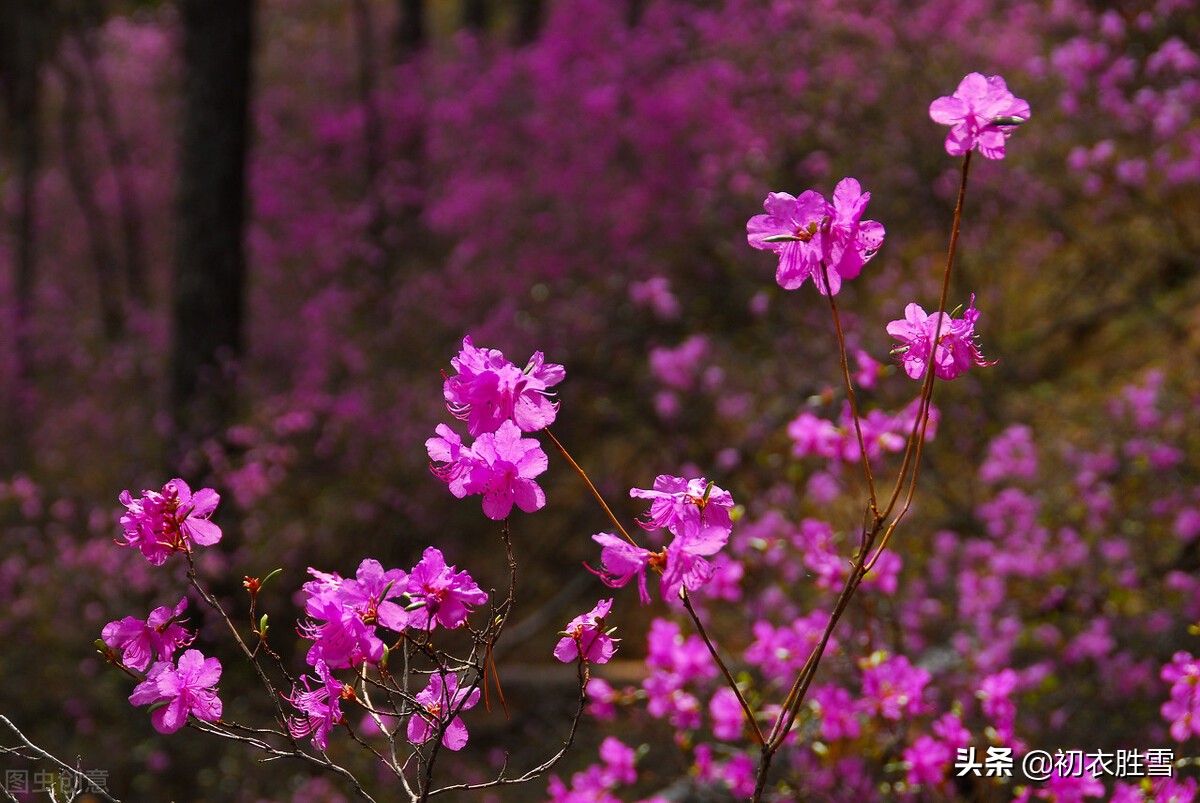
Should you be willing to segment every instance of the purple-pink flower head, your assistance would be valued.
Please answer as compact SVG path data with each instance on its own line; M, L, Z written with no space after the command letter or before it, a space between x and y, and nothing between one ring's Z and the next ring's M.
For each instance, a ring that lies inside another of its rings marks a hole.
M113 649L122 651L122 663L131 668L144 672L153 661L171 661L176 650L190 644L194 638L179 622L188 602L184 597L174 608L164 606L154 609L144 621L131 617L109 623L102 629L102 638L105 644Z
M593 536L593 540L601 545L601 570L597 571L585 565L587 569L597 576L610 588L624 587L632 578L637 577L640 598L642 605L649 604L650 598L647 589L646 571L655 554L614 535L607 533L600 533Z
M366 624L371 625L377 623L397 633L407 628L409 616L403 605L390 600L402 597L407 591L408 575L398 568L385 571L377 560L365 559L359 566L355 579L342 581L336 593L343 605L354 610Z
M162 565L173 551L191 552L191 542L205 546L216 544L222 536L220 528L209 520L219 501L219 495L211 488L202 489L193 495L188 485L181 479L176 478L165 484L160 492L145 490L140 498L134 500L128 490L122 492L118 499L127 509L120 521L124 531L124 541L116 542L125 546L136 546L153 565Z
M811 277L821 294L837 294L844 279L853 279L881 247L885 233L883 226L875 221L861 221L871 194L862 192L859 181L846 177L836 185L832 204L816 191L806 191L796 198L787 193L770 193L764 204L765 214L752 217L747 224L748 243L754 248L773 251L779 256L777 283L786 290L797 289Z
M208 722L220 720L223 706L214 687L220 679L222 668L217 658L205 658L199 650L189 649L179 659L178 666L166 661L154 664L147 674L146 679L135 688L129 699L133 705L150 705L161 702L168 704L153 711L151 718L155 729L164 734L173 733L184 726L189 714Z
M655 480L653 490L631 489L630 497L651 500L651 506L644 521L638 520L639 525L648 530L666 528L676 535L682 528L694 526L722 528L729 532L732 528L730 511L734 504L730 493L709 482L703 477L689 480L669 475L658 475Z
M930 116L936 123L952 126L945 140L946 152L957 157L975 149L988 159L1004 159L1006 141L1016 127L1031 117L1029 102L1015 97L1008 89L1003 78L999 76L984 77L981 73L971 73L963 78L953 95L940 97L930 105Z
M873 220L862 221L861 217L870 199L870 193L863 193L859 181L848 177L839 182L834 191L833 201L828 207L828 232L823 242L825 263L830 269L829 280L831 293L837 294L842 279L852 279L860 274L862 266L874 256L882 245L885 234L883 225Z
M956 378L966 372L972 365L990 366L996 363L984 359L976 342L975 325L980 315L974 306L974 294L962 318L952 318L946 313L927 314L923 308L913 302L906 306L904 319L897 319L888 324L887 331L899 343L892 351L899 359L907 374L914 379L923 377L932 350L934 354L933 364L935 376L947 380ZM937 345L934 351L934 338L937 337Z
M451 362L458 374L445 378L443 390L448 410L456 417L467 422L469 433L474 437L497 430L503 421L512 420L522 431L532 432L550 425L556 417L558 405L549 399L549 388L565 379L565 371L561 365L546 363L542 352L535 352L524 370L519 369L498 350L476 348L467 335L460 352Z
M315 666L318 661L323 661L333 668L343 668L355 666L365 661L376 664L382 661L386 646L376 634L374 624L367 624L359 612L334 595L311 596L306 605L306 612L314 620L300 625L299 635L314 642L306 657L308 663Z
M459 627L466 621L471 606L485 603L488 597L471 578L467 572L457 572L455 566L447 566L441 551L433 547L427 547L422 559L409 574L407 592L414 601L423 603L423 607L409 612L409 627L432 630L438 624L450 629Z
M307 675L300 677L305 691L294 688L291 696L285 698L301 712L301 716L288 718L288 727L290 734L297 738L311 735L313 745L323 751L328 750L328 735L334 726L344 721L340 706L340 700L353 694L352 690L333 677L325 661L318 660L314 666L319 684L313 688Z
M494 520L502 520L509 515L514 504L527 513L532 513L544 506L546 501L545 494L533 478L545 472L549 462L536 439L521 437L521 430L512 421L504 421L496 431L479 435L471 450L476 460L463 486L468 493L483 495L482 507L485 515Z
M461 437L445 424L438 424L435 431L438 437L428 439L425 444L431 461L443 464L439 466L430 465L430 469L434 475L447 483L452 494L457 498L464 498L470 493L466 488L471 472L480 463L473 451L462 443Z
M556 646L554 654L557 659L565 663L571 663L580 658L591 663L601 664L608 662L616 650L616 643L620 640L612 638L609 631L605 629L605 621L613 603L613 599L599 601L591 611L575 618L568 624L563 637Z
M694 592L705 584L713 577L714 567L704 558L714 555L724 547L731 532L721 527L706 527L692 526L682 528L667 548L667 561L662 577L661 595L664 600L673 601L678 597L681 588Z
M459 688L457 674L439 672L430 676L429 685L414 698L420 709L410 717L407 732L408 740L413 744L422 744L437 732L438 727L442 728L441 743L450 750L459 751L467 744L468 731L458 714L476 705L480 696L479 688L471 690Z

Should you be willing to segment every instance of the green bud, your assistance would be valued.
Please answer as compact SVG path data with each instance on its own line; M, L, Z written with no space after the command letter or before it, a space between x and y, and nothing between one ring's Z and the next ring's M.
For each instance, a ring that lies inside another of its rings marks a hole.
M780 234L778 235L771 235L763 238L762 242L767 243L796 242L802 241L802 238L792 235Z
M263 614L259 622L259 635L264 638L269 628L268 621L268 614Z

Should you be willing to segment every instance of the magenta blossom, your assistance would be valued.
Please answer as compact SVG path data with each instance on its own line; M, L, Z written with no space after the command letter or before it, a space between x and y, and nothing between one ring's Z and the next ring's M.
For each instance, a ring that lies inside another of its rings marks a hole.
M285 698L301 712L302 716L289 718L288 727L290 734L298 739L311 734L313 745L323 751L328 750L328 735L334 726L344 721L340 706L340 700L353 691L333 677L325 661L318 660L314 666L319 683L314 690L310 684L308 676L301 676L304 692L294 688L291 696Z
M765 215L752 216L747 225L748 242L753 248L773 251L778 255L777 282L782 288L790 290L799 288L810 276L815 277L822 260L822 227L826 218L827 202L819 193L809 190L797 198L787 193L769 193L764 203Z
M476 461L463 487L469 493L479 493L483 495L482 507L485 515L494 520L502 520L509 515L514 504L527 513L532 513L544 506L546 501L545 493L533 478L545 472L549 463L537 440L522 437L517 425L505 420L494 433L488 432L479 436L472 448Z
M193 495L188 485L181 479L176 478L164 485L161 492L143 491L143 496L135 500L127 489L120 494L119 500L127 509L120 521L123 528L125 541L117 541L121 545L138 547L150 563L161 566L173 552L191 552L191 542L205 546L215 545L223 535L220 528L209 520L219 501L219 495L211 488L202 489Z
M718 527L727 531L733 530L730 512L734 502L729 492L707 482L703 477L689 480L669 475L659 475L654 482L653 490L631 489L630 497L651 500L651 506L645 521L638 520L639 525L648 530L666 528L676 534L684 527Z
M399 633L409 625L409 613L398 600L406 593L409 575L398 569L384 570L378 560L366 559L361 562L354 579L345 579L334 573L326 573L310 568L309 572L315 579L304 584L303 590L307 596L305 612L313 620L301 626L299 634L314 641L306 660L314 666L321 660L334 669L354 666L365 661L377 664L384 657L385 645L375 632L377 624Z
M208 722L218 722L222 713L222 703L215 688L223 670L217 658L205 658L199 650L189 649L179 658L178 667L167 661L154 664L147 674L146 679L135 688L129 699L133 705L150 705L161 702L168 704L153 711L151 718L155 729L164 734L174 733L184 726L189 714Z
M376 634L375 625L366 623L360 613L332 595L310 597L306 604L306 612L314 620L299 626L300 635L314 642L306 657L307 662L314 667L319 660L334 668L343 668L355 666L365 661L376 665L384 658L385 644Z
M424 603L423 607L410 612L409 626L421 629L432 629L439 624L448 628L457 628L465 622L472 606L485 603L489 597L471 578L467 572L457 572L455 566L447 566L441 551L433 547L427 547L422 559L413 569L408 577L407 593L414 601Z
M184 597L173 609L165 606L154 609L144 621L130 617L108 623L102 630L102 639L111 649L124 651L121 659L126 666L144 672L152 662L161 661L170 662L176 649L189 645L195 637L180 624L180 618L187 605L187 601Z
M963 78L953 95L940 97L931 104L929 114L936 123L952 126L945 140L946 152L957 157L976 148L987 159L1003 159L1005 155L1005 144L1015 127L1030 118L1031 112L1027 101L1017 98L1008 90L1003 78L999 76L984 77L981 73L971 73Z
M442 727L441 743L450 750L459 751L467 744L468 732L458 713L476 705L480 696L480 689L467 690L459 688L457 674L439 672L430 676L429 685L414 698L421 708L409 720L407 735L410 742L414 744L423 743L436 733L437 728Z
M456 418L467 421L469 433L476 437L484 433L496 431L504 421L511 420L523 431L532 432L550 425L556 417L558 405L550 400L548 388L560 383L566 376L562 365L547 364L541 352L535 352L524 370L519 369L498 350L476 348L468 335L463 341L462 350L451 362L458 373L445 379L444 394L448 409Z
M691 591L697 590L708 582L713 576L714 568L705 558L714 555L724 547L730 536L729 530L716 526L701 527L693 526L683 528L668 546L666 566L662 576L661 594L664 600L671 601L678 597L681 588Z
M1170 723L1170 734L1177 742L1184 742L1195 735L1200 735L1200 662L1187 652L1179 651L1174 654L1171 662L1163 667L1160 676L1165 681L1172 684L1170 691L1170 698L1160 709L1162 717Z
M344 579L335 593L344 605L356 611L365 623L381 625L395 632L401 632L407 627L409 616L403 605L391 600L401 598L407 590L408 575L400 569L384 570L379 562L373 559L366 559L361 562L354 580Z
M935 351L933 362L935 376L945 380L955 379L969 369L971 365L990 366L995 364L984 359L976 342L975 325L980 315L974 306L974 294L962 318L952 318L946 313L927 314L923 308L912 302L905 308L905 318L892 321L887 326L888 333L900 343L892 352L897 355L907 374L914 379L923 377L930 358L931 350ZM934 338L938 344L934 350Z
M429 466L433 474L447 483L452 494L457 498L463 498L471 494L466 487L472 471L479 463L473 451L464 445L459 435L445 424L438 424L435 430L437 437L426 440L425 444L431 461L443 464L441 466Z
M607 533L598 533L591 538L602 546L600 571L584 566L611 588L623 587L636 576L638 580L639 593L642 604L649 604L650 598L647 589L646 570L655 554L614 535Z
M838 294L843 280L855 278L880 248L885 235L884 227L876 221L862 221L861 217L871 194L862 192L859 181L846 177L835 187L833 204L815 191L805 191L798 199L787 193L770 193L764 203L765 214L752 217L747 224L748 243L754 248L774 251L780 259L777 271L777 283L786 290L798 289L810 276L821 294Z
M617 639L611 638L611 631L605 629L605 620L613 603L613 599L599 601L591 611L575 618L569 623L563 637L558 643L554 651L555 658L565 663L570 663L580 658L589 662L599 664L607 663L615 652Z

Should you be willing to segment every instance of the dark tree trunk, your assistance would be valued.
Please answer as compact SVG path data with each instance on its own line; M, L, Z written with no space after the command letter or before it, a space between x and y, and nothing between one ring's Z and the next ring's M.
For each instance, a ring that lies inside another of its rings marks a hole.
M170 404L174 422L173 463L207 438L219 433L232 416L235 394L233 366L242 353L243 300L246 270L243 237L246 214L246 175L251 77L253 0L179 0L183 32L184 82L178 197L178 223L173 294L173 338L171 358Z
M121 289L114 252L105 223L105 218L95 194L95 179L89 167L91 158L81 138L81 115L85 106L82 80L69 53L62 53L58 72L63 82L64 96L60 117L62 155L69 183L83 217L82 226L86 234L94 268L102 326L105 337L111 341L117 339L122 333L125 316Z
M637 26L640 22L644 8L645 0L627 0L627 21L628 27L633 28Z
M537 37L542 23L543 5L542 0L517 0L514 40L517 45L525 45L533 42Z
M37 256L35 236L36 186L41 157L40 140L40 69L47 52L49 3L38 0L7 0L0 4L0 76L4 104L8 113L18 201L12 224L14 261L13 338L16 376L10 399L11 406L9 442L5 452L8 461L20 466L27 460L29 449L28 435L32 422L32 310Z
M426 7L424 0L399 0L398 5L399 13L393 36L393 46L395 62L402 63L407 61L425 46L427 33Z
M383 123L376 95L376 65L373 15L368 0L352 0L352 13L355 32L355 50L358 55L356 74L357 91L364 118L362 147L363 151L364 195L370 217L367 226L366 237L372 248L372 257L377 267L391 263L384 238L385 211L379 185L379 177L383 170Z
M98 0L84 0L77 18L76 41L84 61L85 75L93 98L102 136L112 167L120 212L121 241L123 245L126 287L131 297L143 306L148 300L146 259L143 241L141 206L132 178L132 159L127 139L116 120L112 90L97 51L93 31L103 23L103 9Z
M474 32L482 33L487 30L490 22L491 9L489 0L463 0L462 14L463 27Z

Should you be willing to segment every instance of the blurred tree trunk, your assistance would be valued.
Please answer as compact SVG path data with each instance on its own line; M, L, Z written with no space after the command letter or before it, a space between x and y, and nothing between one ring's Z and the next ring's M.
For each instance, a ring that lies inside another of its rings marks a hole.
M64 92L63 104L59 113L62 157L70 186L80 209L94 268L103 331L107 340L112 341L120 337L123 331L125 313L115 256L105 223L105 217L96 195L95 178L90 168L91 156L83 141L81 129L82 112L85 107L82 79L69 53L61 52L58 73L62 80Z
M517 0L516 9L516 19L514 33L514 40L517 45L524 45L532 43L537 37L542 24L543 4L542 0Z
M178 226L174 272L170 402L173 425L172 464L177 467L182 457L206 439L222 431L231 418L236 395L236 362L243 350L243 302L246 272L243 238L247 205L246 171L248 140L254 0L180 0L183 41L184 81L177 212Z
M141 206L132 178L132 158L127 140L116 119L112 91L95 43L95 31L104 23L104 9L99 0L83 0L76 15L75 42L83 59L85 78L93 99L105 148L112 166L120 215L121 240L123 247L126 287L130 297L144 306L148 300L146 259L143 241Z
M50 3L43 0L4 0L0 5L0 82L8 119L18 200L12 222L14 272L13 329L15 380L11 393L11 407L5 469L11 469L26 462L29 450L28 434L32 423L32 311L37 255L35 233L36 187L41 158L40 139L40 69L48 49Z
M355 51L357 55L356 80L359 103L363 113L363 146L364 195L369 213L366 235L377 267L387 265L391 262L384 237L385 211L379 184L384 162L383 147L383 122L376 95L377 85L373 14L368 0L352 0L352 14L355 33Z
M491 14L490 0L463 0L462 15L463 27L473 32L482 33L486 31L490 22Z
M637 26L640 22L644 8L645 0L627 0L627 25L632 28Z
M393 50L394 58L397 63L404 63L410 59L425 46L427 33L427 14L424 0L398 0L398 16L393 35Z

